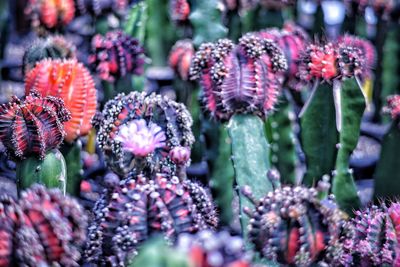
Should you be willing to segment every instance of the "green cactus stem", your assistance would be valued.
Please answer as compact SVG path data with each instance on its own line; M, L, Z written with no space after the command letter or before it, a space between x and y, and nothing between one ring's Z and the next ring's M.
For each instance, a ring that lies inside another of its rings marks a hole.
M196 0L192 2L193 11L190 15L189 18L193 26L194 32L194 40L193 38L194 45L198 47L201 44L205 42L213 42L217 40L226 36L228 29L222 24L221 13L218 7L218 0Z
M269 156L269 148L265 134L263 121L258 117L252 115L236 114L230 120L228 126L228 132L232 142L232 157L235 173L235 181L238 187L241 188L245 186L249 186L255 198L260 198L273 190L273 186L267 177L267 173L270 167ZM243 207L250 207L252 204L249 199L244 196L242 192L239 192L240 211L241 213L240 219L244 236L247 236L247 227L249 219L243 212Z
M19 191L23 190L30 187L31 185L36 183L44 185L49 188L58 188L65 194L66 190L67 170L65 161L63 156L59 150L53 149L48 152L43 160L38 159L36 156L33 156L17 162L16 167L16 174L18 183L18 187Z
M233 189L234 187L234 171L231 160L231 151L232 153L231 144L232 142L225 127L220 127L218 156L215 161L214 170L211 175L211 180L210 184L214 194L214 199L219 209L220 223L223 225L229 226L233 220L232 204L234 193Z
M361 120L366 106L363 94L355 78L347 79L342 82L340 91L341 93L340 99L341 103L341 127L336 162L336 166L332 186L332 191L336 198L338 204L340 208L350 214L361 205L357 192L352 172L349 168L350 155L357 146L360 130Z
M148 19L148 6L146 1L142 1L144 2L140 2L135 5L130 9L128 17L124 25L124 32L135 38L142 44L144 43L145 39L146 28L146 24Z
M160 239L154 239L149 241L142 247L137 256L133 258L127 266L130 267L139 267L143 266L160 267L190 267L191 265L186 255L166 245L164 239L158 238Z
M279 99L276 107L276 111L268 117L268 121L270 136L269 140L271 147L271 161L273 166L279 171L281 178L281 182L285 184L296 184L296 176L295 171L298 160L295 148L294 123L294 114L290 104L286 96L282 94Z
M80 184L82 179L83 165L82 161L81 156L82 145L80 139L71 144L65 143L60 149L64 157L67 168L67 175L66 192L74 196L78 196L80 191Z
M398 197L400 194L400 157L398 156L398 152L400 149L400 132L398 124L398 121L394 121L391 127L388 132L383 139L382 148L379 161L375 172L374 179L374 196L377 200L381 199L385 199L394 197Z
M300 123L301 125L301 144L306 157L306 164L307 170L303 178L303 183L308 186L316 185L318 181L325 175L331 175L331 173L334 169L336 156L336 146L338 138L338 134L336 129L335 108L331 85L324 83L318 86L307 107L301 117Z

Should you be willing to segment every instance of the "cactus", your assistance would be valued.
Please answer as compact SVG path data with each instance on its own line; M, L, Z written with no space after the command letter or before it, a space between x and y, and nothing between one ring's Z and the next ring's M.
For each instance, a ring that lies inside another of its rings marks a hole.
M41 28L48 30L56 30L68 24L73 20L75 13L75 4L73 0L56 1L54 0L49 1L43 0L29 0L25 12L30 18L32 22L32 26L37 29L42 30Z
M232 142L229 136L226 127L219 127L219 136L218 155L215 161L215 165L211 174L211 179L210 186L213 192L214 198L216 203L219 210L219 215L221 220L221 224L229 226L232 222L233 218L232 203L234 195L234 170L231 159L232 149L231 150Z
M170 247L166 244L164 240L160 239L152 239L145 243L140 249L138 255L131 260L127 266L130 267L148 266L157 267L191 267L189 260L185 254L177 250Z
M146 31L146 27L148 19L148 5L146 1L144 1L136 4L132 7L130 8L128 16L126 21L124 25L124 32L130 36L138 40L141 44L145 44Z
M181 80L187 81L189 77L189 73L191 64L195 51L192 43L190 39L181 40L177 41L170 51L169 58L169 65L178 75Z
M78 140L71 144L66 143L62 146L60 150L65 159L67 170L66 192L70 195L75 196L79 196L80 188L81 181L83 177L83 164L81 156L82 150L82 144L80 140Z
M42 60L47 58L56 59L72 59L76 57L75 53L76 47L61 36L59 34L54 36L50 36L44 39L39 39L34 42L25 52L23 58L23 72L26 74L35 67L36 63Z
M187 0L169 0L169 11L171 20L175 23L179 25L180 24L187 24L188 22L191 9L190 6L190 2Z
M194 32L194 37L193 42L196 47L200 46L200 44L207 42L213 42L221 38L225 37L228 31L227 28L222 25L221 14L220 10L218 8L218 0L205 0L199 1L193 1L193 11L188 18L193 26ZM212 25L212 27L209 26Z
M298 160L297 157L295 145L294 124L295 115L290 105L288 100L283 93L278 100L276 107L276 111L268 117L268 122L270 126L271 135L271 139L269 140L271 149L271 163L279 172L282 179L281 179L284 184L296 184L296 173L295 173Z
M23 190L27 188L36 183L44 185L49 188L59 188L65 195L67 184L67 168L64 157L59 150L55 149L54 150L48 151L45 157L41 160L35 157L30 157L23 160L24 161L17 162L16 167L16 174L18 185L19 190Z
M357 192L351 170L349 168L350 155L356 147L360 133L361 120L365 109L365 100L361 90L354 78L347 80L343 81L341 88L341 120L343 123L340 133L336 163L333 181L332 184L332 190L340 207L348 213L352 215L352 211L360 206L360 201L358 197Z
M398 141L400 136L399 123L398 119L400 114L400 96L394 95L387 98L388 106L384 108L386 112L391 114L393 121L391 126L383 139L382 147L379 161L376 168L374 176L374 195L376 199L392 197L396 197L400 194L399 179L400 172L398 170L399 166L399 160L396 154L400 145Z
M144 49L139 43L137 39L131 37L119 30L108 32L105 36L97 35L92 38L92 53L88 59L89 63L101 79L109 82L113 82L129 74L140 75L144 73Z
M175 102L159 95L152 95L148 96L144 93L133 92L128 95L120 94L114 99L109 101L106 105L103 111L104 119L101 121L98 136L99 145L105 155L107 163L114 171L123 176L132 171L136 173L158 171L162 170L176 172L178 166L172 161L170 152L176 147L186 147L190 148L194 141L194 138L191 130L192 118L184 105ZM180 163L181 166L185 166L189 161ZM136 139L131 137L136 135Z
M81 64L74 59L70 60L55 60L45 59L37 64L35 68L26 75L25 88L25 93L28 94L33 91L38 91L44 96L49 95L62 98L66 107L71 113L71 120L65 123L64 127L66 132L65 140L70 143L74 141L79 137L88 134L92 127L91 121L96 111L97 102L96 95L96 89L92 78L89 71Z
M400 203L391 203L388 208L384 203L380 206L372 206L360 211L355 211L356 217L346 224L345 231L346 234L344 242L345 246L345 255L341 262L341 266L393 266L400 266L400 235L399 231L400 213Z
M21 193L21 197L18 202L15 202L8 197L0 196L0 223L2 231L2 243L6 245L1 247L0 266L45 266L57 264L64 266L77 266L81 256L80 249L84 241L86 233L87 219L82 207L74 200L69 197L63 196L60 191L55 189L49 190L42 186L34 185L33 187Z
M343 255L343 245L340 241L340 236L341 228L344 222L340 211L329 200L326 204L318 199L316 190L298 186L296 187L287 187L279 188L258 200L246 189L241 190L255 206L253 210L247 207L246 212L250 217L249 230L249 239L254 245L256 251L260 252L262 256L269 260L273 260L285 265L306 266L310 266L315 263L325 263L326 265L338 261Z
M150 179L140 176L126 179L103 195L94 208L95 218L89 229L89 238L85 253L87 262L100 265L123 266L137 254L137 246L154 234L162 234L169 240L173 241L182 232L195 232L201 229L215 227L217 221L213 207L205 190L199 185L189 181L179 182L179 178L159 173Z

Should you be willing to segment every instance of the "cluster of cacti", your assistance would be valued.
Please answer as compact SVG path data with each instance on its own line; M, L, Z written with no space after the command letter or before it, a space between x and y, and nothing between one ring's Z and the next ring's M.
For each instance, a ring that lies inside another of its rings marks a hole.
M80 251L85 239L87 222L86 215L80 205L74 199L62 195L61 191L45 189L43 186L36 185L31 188L21 193L21 197L18 201L14 201L10 196L0 196L0 225L2 240L0 262L0 266L49 266L53 265L68 266L79 266L81 255Z
M193 135L191 131L192 119L185 106L159 95L152 95L148 96L144 93L133 92L128 95L121 94L106 104L103 111L103 117L99 127L99 132L97 137L99 145L106 157L106 161L113 170L121 175L125 175L131 172L138 174L145 172L176 172L178 166L184 166L189 163L190 148L194 141Z
M84 67L82 63L79 63L76 59L60 60L45 59L36 64L35 68L26 74L25 85L26 95L33 91L37 91L44 96L54 96L62 99L66 107L71 113L71 118L64 126L66 132L65 141L72 142L80 136L87 135L92 127L91 122L96 110L97 104L97 93L93 79L88 69Z
M56 0L49 0L51 1L43 0L29 0L25 12L30 18L32 21L32 27L43 27L50 30L54 30L58 28L62 27L70 23L73 19L75 15L75 4L73 0L62 0L64 1Z
M124 180L118 185L111 189L99 200L94 209L95 218L89 229L89 239L85 251L86 261L101 266L124 266L130 258L136 254L138 246L152 235L162 234L171 241L175 240L178 234L186 232L193 233L201 229L216 227L218 221L213 206L206 191L200 185L187 180L180 183L179 177L158 173L148 178L142 175Z
M192 79L198 79L203 87L203 100L207 109L212 116L220 120L228 120L234 113L247 113L262 116L272 109L275 103L280 85L277 73L284 71L287 67L287 63L282 51L274 42L268 39L262 39L253 34L242 36L237 46L228 39L220 40L214 44L208 43L201 45L192 62L192 66L190 72Z
M341 262L342 266L400 266L400 238L399 233L400 213L400 203L394 202L387 207L383 202L379 207L374 205L360 211L356 211L356 216L350 221L346 223L344 231L346 235L344 242L345 254Z
M109 32L105 36L97 35L92 38L92 53L89 57L89 63L96 71L99 77L103 80L112 82L129 74L142 75L144 70L143 67L145 60L143 48L136 39L118 30Z
M314 263L321 262L334 265L343 257L343 245L340 240L341 229L344 222L341 212L334 205L334 203L322 202L318 199L316 190L298 186L294 187L283 187L269 193L264 197L258 200L253 198L247 188L243 189L245 195L250 198L254 205L254 211L247 207L246 212L250 216L249 231L249 239L254 245L256 250L268 259L284 264L299 266L309 266Z
M32 70L38 62L42 60L47 58L56 59L72 59L76 57L76 47L71 43L63 37L59 35L49 36L46 38L36 40L35 43L28 47L24 54L23 59L23 70L25 74Z

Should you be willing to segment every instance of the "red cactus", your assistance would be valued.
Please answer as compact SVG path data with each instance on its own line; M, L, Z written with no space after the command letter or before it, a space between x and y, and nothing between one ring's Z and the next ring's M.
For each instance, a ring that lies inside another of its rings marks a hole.
M190 6L188 1L186 0L170 0L170 4L169 2L170 8L170 13L171 19L175 22L180 23L184 23L188 20L190 13Z
M400 95L392 95L387 98L388 106L384 108L387 113L390 113L393 119L396 119L400 117Z
M27 96L25 100L21 101L16 97L9 103L0 106L0 140L5 146L10 155L18 159L22 159L27 156L34 155L43 158L46 152L50 150L58 147L63 140L65 135L63 123L70 119L70 114L66 109L62 100L51 96L42 97L35 93Z
M195 51L192 43L191 40L185 39L187 40L181 40L179 41L173 46L171 51L169 55L169 64L171 68L173 68L182 80L188 80L189 73L190 67Z
M31 18L35 27L41 25L45 26L46 28L51 29L61 26L66 25L72 21L74 17L75 13L75 4L73 0L29 0L28 6L25 11Z
M303 60L304 66L303 64L304 69L300 69L300 73L301 77L305 80L310 80L313 78L321 78L325 80L329 80L332 79L338 75L338 69L336 63L337 57L337 53L332 43L330 43L323 46L318 46L314 44L311 44L306 52L306 56Z
M93 80L88 70L74 59L68 60L44 60L38 63L35 68L28 73L26 77L25 91L27 95L32 91L37 91L44 95L49 95L59 97L64 100L65 106L71 111L71 120L65 123L65 127L66 135L65 140L71 142L80 136L85 135L89 132L92 126L91 120L95 113L97 104L96 91Z

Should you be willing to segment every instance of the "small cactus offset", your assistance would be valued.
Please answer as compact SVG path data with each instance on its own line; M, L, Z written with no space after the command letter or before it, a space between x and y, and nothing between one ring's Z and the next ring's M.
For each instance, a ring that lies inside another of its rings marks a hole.
M216 227L217 220L213 206L207 193L201 186L189 181L180 182L178 177L165 174L157 174L151 179L141 176L126 179L103 196L96 205L94 210L95 218L89 229L89 238L86 248L86 261L101 266L125 266L128 260L137 254L137 246L154 234L163 234L168 240L172 241L176 239L177 235L184 232L193 233L201 229Z
M23 70L25 74L26 74L35 67L36 63L42 60L47 58L56 59L72 59L76 57L76 47L59 34L54 36L49 36L44 39L39 39L34 42L25 52L23 58Z
M145 61L144 52L144 48L139 44L138 40L130 36L119 30L116 31L108 32L105 36L99 35L94 36L92 40L92 53L89 57L89 63L101 79L109 82L113 82L129 74L139 75L143 74L144 70L143 66Z
M132 171L136 173L158 171L177 172L180 167L184 167L189 162L190 148L194 141L194 138L191 130L192 122L192 118L184 105L175 102L159 95L152 95L148 96L144 93L133 92L128 95L120 94L114 99L109 101L105 106L103 112L103 119L101 122L97 139L109 165L113 170L123 176Z
M45 59L37 64L34 69L29 72L26 76L25 85L25 92L28 94L33 91L37 91L44 96L54 96L63 99L66 107L71 113L71 120L65 123L65 129L66 133L65 140L70 143L74 141L79 137L88 134L92 126L91 121L96 111L97 103L96 97L97 93L92 76L88 70L82 64L77 62L76 59L62 60L57 60Z
M299 266L309 266L314 263L322 263L335 265L337 261L343 256L343 245L340 241L341 228L344 223L341 212L337 209L333 203L328 200L321 202L317 197L318 192L314 189L297 186L279 188L274 191L269 193L259 200L254 199L246 187L242 191L252 201L255 206L253 210L247 207L246 212L250 217L249 228L249 239L254 244L255 248L263 257L283 264Z
M189 80L189 73L192 60L195 53L194 47L191 40L187 39L177 41L170 51L169 58L169 64L172 69L178 74L179 78L185 81Z
M360 211L356 211L356 217L346 224L345 231L346 235L345 244L345 255L341 263L344 266L396 266L400 266L400 234L399 230L400 216L400 203L394 202L388 207L383 203L379 207L374 205Z
M87 219L82 207L74 200L69 197L63 196L61 192L55 189L49 190L40 185L35 185L29 189L21 193L21 197L18 202L14 201L9 197L5 196L0 196L0 227L2 235L2 244L6 245L1 247L0 266L45 266L57 264L61 266L77 266L81 256L80 250L86 236Z
M179 25L182 24L188 24L189 22L189 16L191 11L190 2L191 1L185 0L169 0L169 11L171 20L175 23Z

